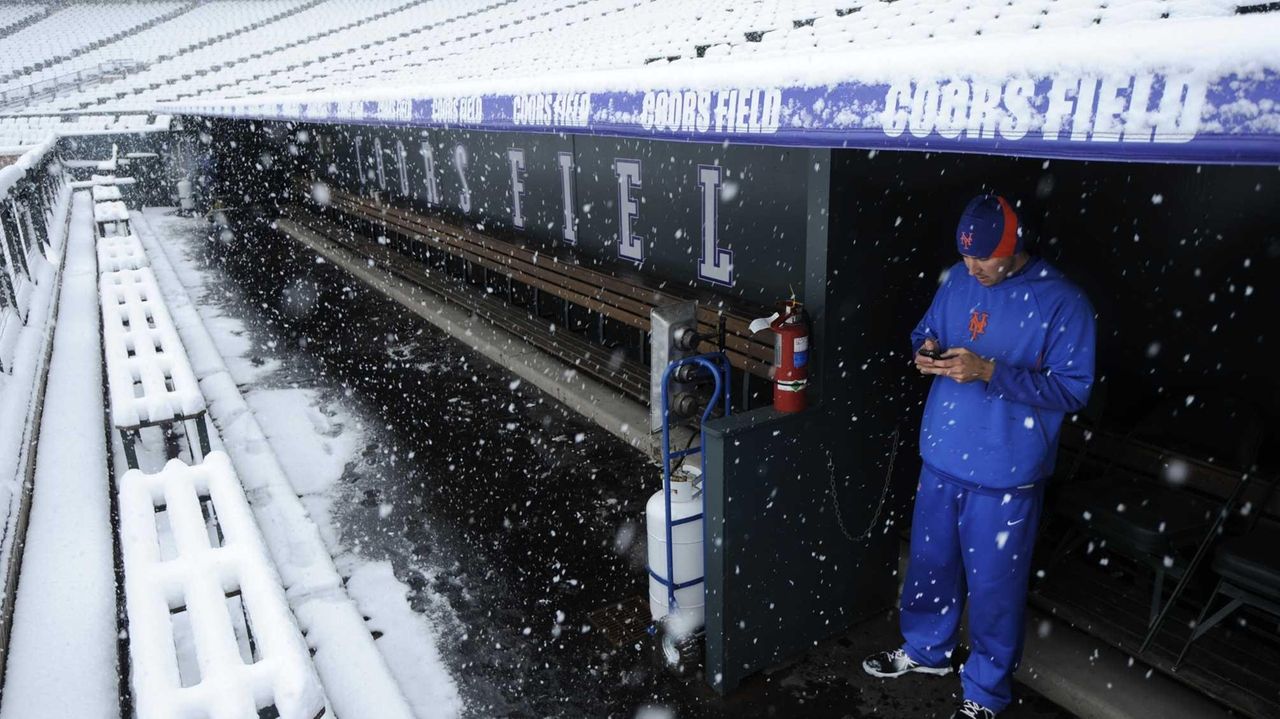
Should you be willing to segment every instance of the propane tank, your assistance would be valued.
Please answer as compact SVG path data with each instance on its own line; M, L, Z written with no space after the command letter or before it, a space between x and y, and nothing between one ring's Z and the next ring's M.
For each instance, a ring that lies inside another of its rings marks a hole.
M674 582L678 584L704 577L703 538L703 518L672 526L672 562ZM673 522L702 513L701 470L696 464L681 465L671 476L671 513ZM646 524L648 544L648 566L653 573L667 580L666 519L664 493L661 489L651 496L646 505ZM702 627L705 617L705 582L700 582L676 591L676 613L684 624L696 629ZM667 587L651 574L649 578L649 593L651 616L656 621L670 614Z
M183 179L177 182L177 190L180 209L183 214L190 214L194 209L194 202L191 181Z

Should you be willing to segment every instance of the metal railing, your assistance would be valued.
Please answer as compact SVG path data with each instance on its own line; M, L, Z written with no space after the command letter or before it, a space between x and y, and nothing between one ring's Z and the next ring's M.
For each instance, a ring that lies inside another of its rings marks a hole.
M105 79L117 79L129 72L143 67L144 63L135 60L123 59L115 59L101 62L91 67L63 73L41 80L17 87L0 90L0 108L7 108L17 103L57 96L62 89L81 89L87 84L99 82Z

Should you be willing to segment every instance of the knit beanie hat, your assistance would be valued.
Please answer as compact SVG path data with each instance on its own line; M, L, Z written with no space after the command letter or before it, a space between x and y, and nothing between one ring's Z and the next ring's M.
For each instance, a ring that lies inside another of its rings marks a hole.
M963 255L976 258L1009 257L1023 250L1023 240L1019 219L1011 204L1001 196L993 194L983 194L972 199L963 212L956 231L957 250Z

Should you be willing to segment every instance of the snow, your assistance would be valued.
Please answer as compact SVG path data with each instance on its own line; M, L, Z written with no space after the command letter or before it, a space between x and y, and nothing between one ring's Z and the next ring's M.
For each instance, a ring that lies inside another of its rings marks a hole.
M88 183L82 182L73 183L74 186L121 185L129 185L136 184L136 178L111 175L106 175L92 174Z
M124 202L118 201L107 201L94 204L94 216L95 222L113 222L129 220L129 212Z
M361 437L357 431L334 433L330 419L321 411L319 399L314 391L298 389L265 389L250 393L245 399L265 430L265 435L273 447L290 482L299 494L310 495L320 492L334 485L342 475L350 458L360 445Z
M345 591L342 580L312 518L307 513L253 411L246 402L171 263L165 245L158 240L145 213L139 213L137 230L185 345L217 432L216 442L224 446L245 488L267 547L284 584L288 601L314 653L313 659L335 713L345 719L408 719L417 716L452 716L437 712L431 704L412 708L371 634L360 608ZM425 684L450 686L447 671L438 663L414 668L416 677L444 675Z
M99 269L103 272L118 272L124 270L137 270L148 266L146 255L136 235L114 235L106 237L100 239L97 246L97 254Z
M97 313L97 275L94 265L90 197L81 191L74 198L60 302L37 455L35 479L18 588L0 719L118 717L116 610L113 547L101 387L101 369Z
M461 715L462 707L455 683L447 673L437 672L422 676L409 668L439 666L443 663L433 635L423 618L412 610L407 601L407 588L394 575L390 562L370 562L355 570L348 581L347 589L364 614L372 618L368 626L384 634L379 641L384 652L396 656L399 660L390 663L390 668L420 716L450 717Z
M6 196L13 185L24 177L29 170L38 166L43 162L45 156L53 147L56 141L55 137L51 135L41 143L33 147L26 152L15 162L5 167L0 168L0 197Z
M532 22L512 23L499 11L392 40L387 47L360 53L362 63L335 57L284 73L273 73L270 81L209 90L193 98L157 107L188 111L266 102L300 110L300 104L423 97L444 98L512 94L639 91L660 88L711 90L734 87L821 87L849 81L868 84L948 78L995 79L1024 76L1190 72L1210 76L1280 67L1280 47L1272 40L1280 29L1280 16L1271 13L1237 17L1226 3L1175 2L1165 19L1155 3L1138 0L1111 2L1105 8L1084 0L1064 0L1044 9L1044 14L1010 11L1003 2L939 6L927 0L863 4L858 12L837 16L838 3L800 8L782 2L689 4L678 0L661 0L620 12L602 13L604 2L588 2L562 13L549 2ZM696 58L695 46L728 46L732 53ZM793 20L820 19L824 27L793 27ZM745 41L746 32L763 33L760 43Z
M104 344L112 422L116 428L129 428L193 416L205 410L205 402L151 269L145 267L140 269L103 272L100 284Z
M132 470L119 480L120 538L124 562L133 698L138 719L166 719L178 717L228 719L255 716L262 709L273 704L283 719L314 719L325 707L325 697L309 658L308 649L293 618L279 580L271 565L243 490L227 455L214 451L195 467L173 459L158 474ZM192 686L183 681L174 640L174 614L186 614L199 665L199 681ZM254 655L245 658L227 604L227 595L237 591L253 634ZM172 533L173 557L164 558L157 518L160 511L167 515L167 529ZM208 521L201 504L206 500L211 506Z
M96 202L119 201L123 199L118 186L112 185L95 185L92 189L92 198Z
M32 437L35 407L33 399L46 362L45 349L52 340L51 314L55 306L52 301L52 289L56 284L58 268L47 262L42 264L37 273L25 325L6 328L4 333L17 332L16 339L5 341L12 342L12 363L5 366L7 372L0 372L0 505L6 512L5 534L0 550L0 562L7 566L13 547L17 502L22 484L26 481L25 466ZM54 247L62 246L62 224L69 210L71 191L65 185L55 205L54 220L50 226ZM0 169L0 192L8 191L4 179L9 168Z
M147 64L121 79L86 84L27 102L23 113L49 122L47 132L61 132L59 113L91 107L96 113L202 111L231 102L312 103L398 97L467 98L474 95L791 86L819 87L842 82L891 82L899 78L978 77L1063 72L1105 74L1176 70L1253 73L1278 66L1275 38L1280 14L1269 12L1235 16L1236 3L1223 0L1060 0L1050 3L971 2L831 0L648 0L642 3L611 0L558 0L419 2L400 0L237 1L209 0L154 25L90 50L90 38L102 39L113 27L130 26L130 11L92 12L105 20L86 24L78 6L37 23L52 39L83 38L83 47L29 77L49 81L50 74L124 56ZM13 58L48 55L43 43L23 42L37 32L34 26L0 41L0 75ZM79 117L110 125L124 122L109 114ZM161 115L153 125L167 127L168 117Z

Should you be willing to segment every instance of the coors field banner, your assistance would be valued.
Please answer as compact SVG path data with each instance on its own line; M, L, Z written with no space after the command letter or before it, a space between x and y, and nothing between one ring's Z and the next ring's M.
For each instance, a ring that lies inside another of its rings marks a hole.
M972 79L906 80L881 84L846 83L820 87L734 87L710 90L658 90L627 92L552 92L512 95L483 95L319 102L168 105L164 110L184 114L354 124L379 124L508 131L563 132L677 140L801 146L932 150L1105 160L1280 164L1280 73L1261 71L1251 75L1231 75L1211 80L1194 74L1054 75L1036 78L1014 76L994 83Z

